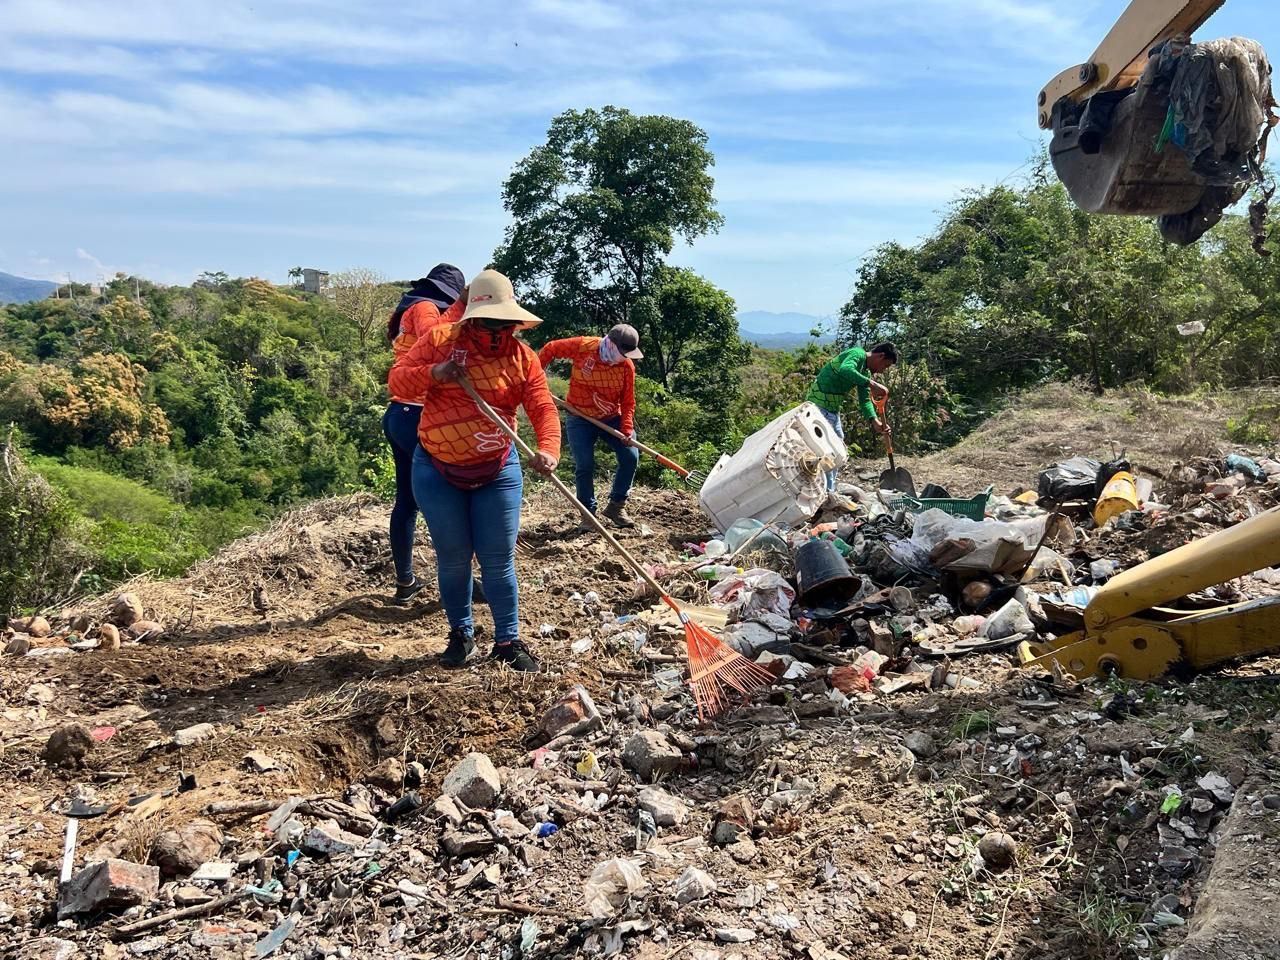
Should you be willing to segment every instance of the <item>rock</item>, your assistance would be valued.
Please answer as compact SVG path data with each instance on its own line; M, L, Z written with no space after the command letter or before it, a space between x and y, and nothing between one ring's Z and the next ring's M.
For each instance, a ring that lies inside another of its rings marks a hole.
M656 788L646 788L640 791L637 800L638 806L652 815L657 826L662 827L670 827L683 825L689 816L689 807L679 799L666 791Z
M744 836L736 842L726 847L726 851L735 862L744 865L754 862L758 856L758 850L753 840L748 836Z
M745 837L750 838L750 831L755 819L755 812L748 798L742 795L735 795L722 800L714 814L712 837L715 844L723 846L737 843Z
M279 765L274 758L262 751L253 751L245 755L242 762L246 769L259 774L271 772L279 769Z
M906 910L900 915L900 919L905 929L909 931L914 930L918 922L918 916L914 911Z
M161 637L165 633L163 625L158 622L149 620L137 620L128 627L125 632L132 640L140 642Z
M88 615L83 613L79 613L69 618L69 624L72 631L82 635L92 629L93 625L93 619Z
M1197 786L1208 793L1218 802L1224 805L1228 805L1234 800L1235 789L1227 779L1219 774L1209 773L1197 779Z
M16 634L7 641L5 648L5 653L14 656L25 656L31 650L31 638L25 634Z
M159 884L159 870L153 866L147 866L119 859L109 859L88 865L72 875L71 879L60 888L59 895L58 915L60 919L77 914L108 908L121 908L150 903L157 895Z
M175 906L184 907L204 904L213 900L214 896L211 892L195 886L186 885L178 888L174 895Z
M749 942L755 939L756 935L755 931L748 928L717 928L714 933L716 940L722 943L744 943Z
M662 733L654 730L645 730L635 733L625 744L622 755L623 764L645 782L652 782L656 777L670 774L676 771L683 761L683 755L679 749L672 745Z
M367 782L394 795L398 794L401 790L405 775L405 769L398 757L387 757L366 774L364 778Z
M52 687L45 684L36 683L29 686L25 691L24 698L27 702L39 705L47 705L53 703L56 698L56 694Z
M441 845L450 856L461 858L468 858L488 855L496 846L496 841L492 834L449 829L444 832L441 839Z
M978 851L989 868L997 871L1006 869L1017 861L1017 843L1009 834L997 831L988 832L979 842Z
M938 748L932 736L924 731L914 731L905 735L904 742L906 747L916 756L922 759L927 759L937 754Z
M220 883L229 882L236 870L236 864L229 861L206 861L188 878L193 881L206 881Z
M55 730L47 742L41 757L49 763L56 766L81 766L94 746L94 741L88 728L80 724L67 724Z
M330 856L342 854L353 853L364 845L364 838L342 830L339 824L333 820L328 820L307 830L302 837L301 847L304 852L314 856Z
M155 838L150 859L158 866L166 877L185 876L197 870L206 862L216 860L220 853L224 838L220 828L209 820L196 819L175 830L167 830Z
M678 903L685 904L707 898L717 891L717 883L712 877L703 871L693 867L688 867L676 881L676 899Z
M104 623L99 628L99 637L101 641L101 647L109 650L116 651L120 649L120 645L121 639L119 630L114 624L108 623Z
M868 623L869 644L875 652L883 656L892 657L896 655L898 645L892 629L885 625L873 621Z
M191 747L216 735L217 731L215 725L208 723L201 723L180 730L175 733L172 740L173 744L181 748Z
M430 808L430 813L438 819L442 818L451 825L456 826L460 825L464 817L453 798L447 795L443 795L434 801Z
M10 625L14 627L17 631L38 639L48 637L52 631L52 627L47 619L42 616L32 616L32 617L10 621Z
M138 595L131 593L124 593L117 596L112 603L109 617L111 622L120 628L127 628L143 618L143 607Z
M586 689L580 685L575 685L554 703L544 714L539 725L540 732L547 741L566 735L578 736L601 724L601 715Z
M475 809L488 809L493 805L501 790L501 780L489 757L482 753L470 753L452 769L445 779L442 788L444 794L454 797L466 806Z

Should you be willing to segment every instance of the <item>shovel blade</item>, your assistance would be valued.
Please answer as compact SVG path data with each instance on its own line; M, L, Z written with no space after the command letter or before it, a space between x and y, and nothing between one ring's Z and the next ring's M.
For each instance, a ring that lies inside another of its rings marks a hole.
M897 468L884 471L880 477L879 483L880 489L897 491L912 497L917 496L915 483L909 471L904 468Z

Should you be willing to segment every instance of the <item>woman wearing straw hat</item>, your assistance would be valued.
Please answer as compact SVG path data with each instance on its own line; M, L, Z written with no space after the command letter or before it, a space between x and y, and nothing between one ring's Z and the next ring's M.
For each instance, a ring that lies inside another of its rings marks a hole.
M443 662L448 667L462 667L475 651L471 600L473 555L477 560L495 628L493 659L530 673L541 666L520 639L514 552L519 523L523 480L519 459L505 435L482 413L457 382L464 375L483 399L515 426L517 407L523 406L538 439L538 452L529 465L544 475L554 472L560 453L560 422L537 354L514 335L542 322L516 302L510 281L498 271L484 270L472 281L461 322L429 330L393 367L388 380L394 393L423 398L413 470L413 490L428 525L437 560L440 593L451 628Z

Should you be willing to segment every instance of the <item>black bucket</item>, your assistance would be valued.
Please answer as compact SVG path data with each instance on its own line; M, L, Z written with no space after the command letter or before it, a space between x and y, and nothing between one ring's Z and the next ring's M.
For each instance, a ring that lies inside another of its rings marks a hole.
M860 586L860 580L853 575L847 563L833 542L820 539L810 539L797 549L794 556L799 598L807 605L828 608L838 608L844 606L856 593Z

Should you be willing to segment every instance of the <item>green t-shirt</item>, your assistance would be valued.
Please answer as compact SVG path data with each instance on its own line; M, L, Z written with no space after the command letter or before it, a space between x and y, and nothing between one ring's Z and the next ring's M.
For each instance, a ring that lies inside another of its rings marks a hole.
M864 419L875 419L877 415L870 394L871 375L867 365L867 353L862 347L851 347L831 359L819 372L805 399L832 413L838 413L850 392L856 389L858 397L858 408Z

